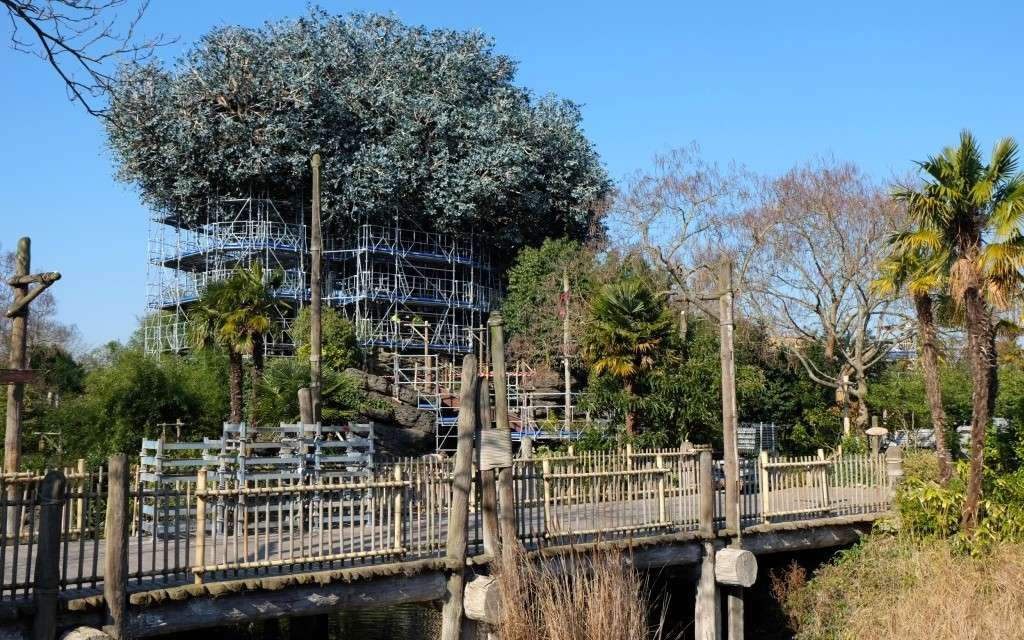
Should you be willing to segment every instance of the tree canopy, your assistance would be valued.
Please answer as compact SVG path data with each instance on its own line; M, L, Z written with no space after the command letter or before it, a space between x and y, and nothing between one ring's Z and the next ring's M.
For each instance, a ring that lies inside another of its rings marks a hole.
M611 187L595 150L580 129L581 115L578 105L550 95L538 99L514 83L516 62L495 52L493 41L481 33L407 26L394 17L366 14L335 16L314 10L302 18L269 23L256 29L232 26L214 29L171 66L155 61L124 66L112 89L108 134L121 179L137 185L147 205L194 222L214 197L252 194L293 201L307 193L310 154L316 150L323 156L322 183L326 227L337 234L358 223L411 219L421 228L450 232L485 228L498 254L551 237L582 237L595 228L598 206Z

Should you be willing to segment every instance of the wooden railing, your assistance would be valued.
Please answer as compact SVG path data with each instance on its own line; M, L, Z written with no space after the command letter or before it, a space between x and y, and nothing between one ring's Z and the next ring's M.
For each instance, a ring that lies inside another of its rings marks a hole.
M312 479L232 479L200 473L198 483L155 485L138 479L117 481L104 470L68 469L60 503L59 590L93 594L103 587L106 557L126 557L126 589L134 591L170 585L445 557L452 495L452 461L433 457L380 463L347 478ZM527 548L688 532L712 535L723 514L724 480L709 450L634 450L630 448L609 452L560 454L513 460L513 510L518 538ZM881 512L889 508L890 488L884 459L871 456L826 457L822 453L808 457L763 457L745 461L740 476L743 526L789 520L813 520L838 515ZM41 474L0 477L0 600L19 600L32 596L38 552ZM110 496L121 490L129 505L124 535L110 535L104 529ZM482 553L480 530L484 521L473 482L467 553Z

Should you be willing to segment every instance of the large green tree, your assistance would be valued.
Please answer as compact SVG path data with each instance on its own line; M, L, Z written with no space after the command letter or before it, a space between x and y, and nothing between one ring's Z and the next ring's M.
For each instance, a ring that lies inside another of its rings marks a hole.
M609 181L596 153L580 129L580 108L571 102L550 96L538 99L514 83L516 63L495 51L493 41L480 33L407 26L391 16L368 15L334 16L316 10L301 18L269 23L260 28L224 27L211 31L171 67L154 62L126 66L112 88L108 134L122 180L137 184L146 203L188 221L197 219L213 197L254 194L292 200L305 193L310 153L318 150L323 158L322 183L327 231L340 232L363 220L388 223L397 217L414 219L418 227L451 232L486 229L499 261L523 244L539 244L545 237L582 237L594 228L596 206L609 190Z
M985 437L998 389L995 346L996 312L1018 299L1021 289L1020 267L1024 262L1024 175L1017 173L1018 147L1011 138L997 141L987 164L973 135L966 131L961 134L959 144L919 163L924 175L921 187L901 189L896 196L907 203L914 228L903 236L899 251L928 251L948 280L952 298L964 311L968 358L973 382L971 429L970 473L961 524L968 533L977 525L982 488Z

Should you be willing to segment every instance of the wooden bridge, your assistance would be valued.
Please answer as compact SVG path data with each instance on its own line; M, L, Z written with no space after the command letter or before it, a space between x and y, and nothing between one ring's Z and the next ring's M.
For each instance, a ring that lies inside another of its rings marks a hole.
M449 598L448 575L465 571L484 572L499 537L498 515L507 518L517 540L531 553L556 554L573 548L630 547L635 565L648 567L702 562L707 542L723 546L738 533L728 528L720 461L713 460L710 449L679 448L531 456L527 448L510 466L511 504L488 483L487 462L461 476L452 458L407 459L375 464L367 475L323 481L261 480L207 482L204 470L191 482L164 487L133 479L123 457L113 458L105 468L0 477L0 622L13 628L54 609L58 629L76 625L107 626L113 636L138 637L285 615L307 615L352 607ZM740 468L740 515L745 547L757 553L834 546L852 542L876 517L890 509L890 474L897 475L899 460L870 455L829 457L820 452L814 457L746 459ZM461 534L466 544L452 549Z

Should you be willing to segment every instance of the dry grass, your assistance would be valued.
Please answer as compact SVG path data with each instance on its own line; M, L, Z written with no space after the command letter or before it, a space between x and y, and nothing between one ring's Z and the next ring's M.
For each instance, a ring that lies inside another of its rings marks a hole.
M574 554L555 561L539 564L529 561L521 550L515 549L503 554L496 571L505 605L499 631L502 640L647 640L652 635L647 622L647 587L640 575L630 568L619 553L603 553L594 555Z
M947 543L939 541L913 542L881 536L871 539L840 562L825 567L806 586L799 585L801 578L792 571L772 581L798 628L797 638L805 640L825 639L934 640L1005 640L1024 639L1024 546L1009 544L998 545L990 555L977 558L956 554Z

